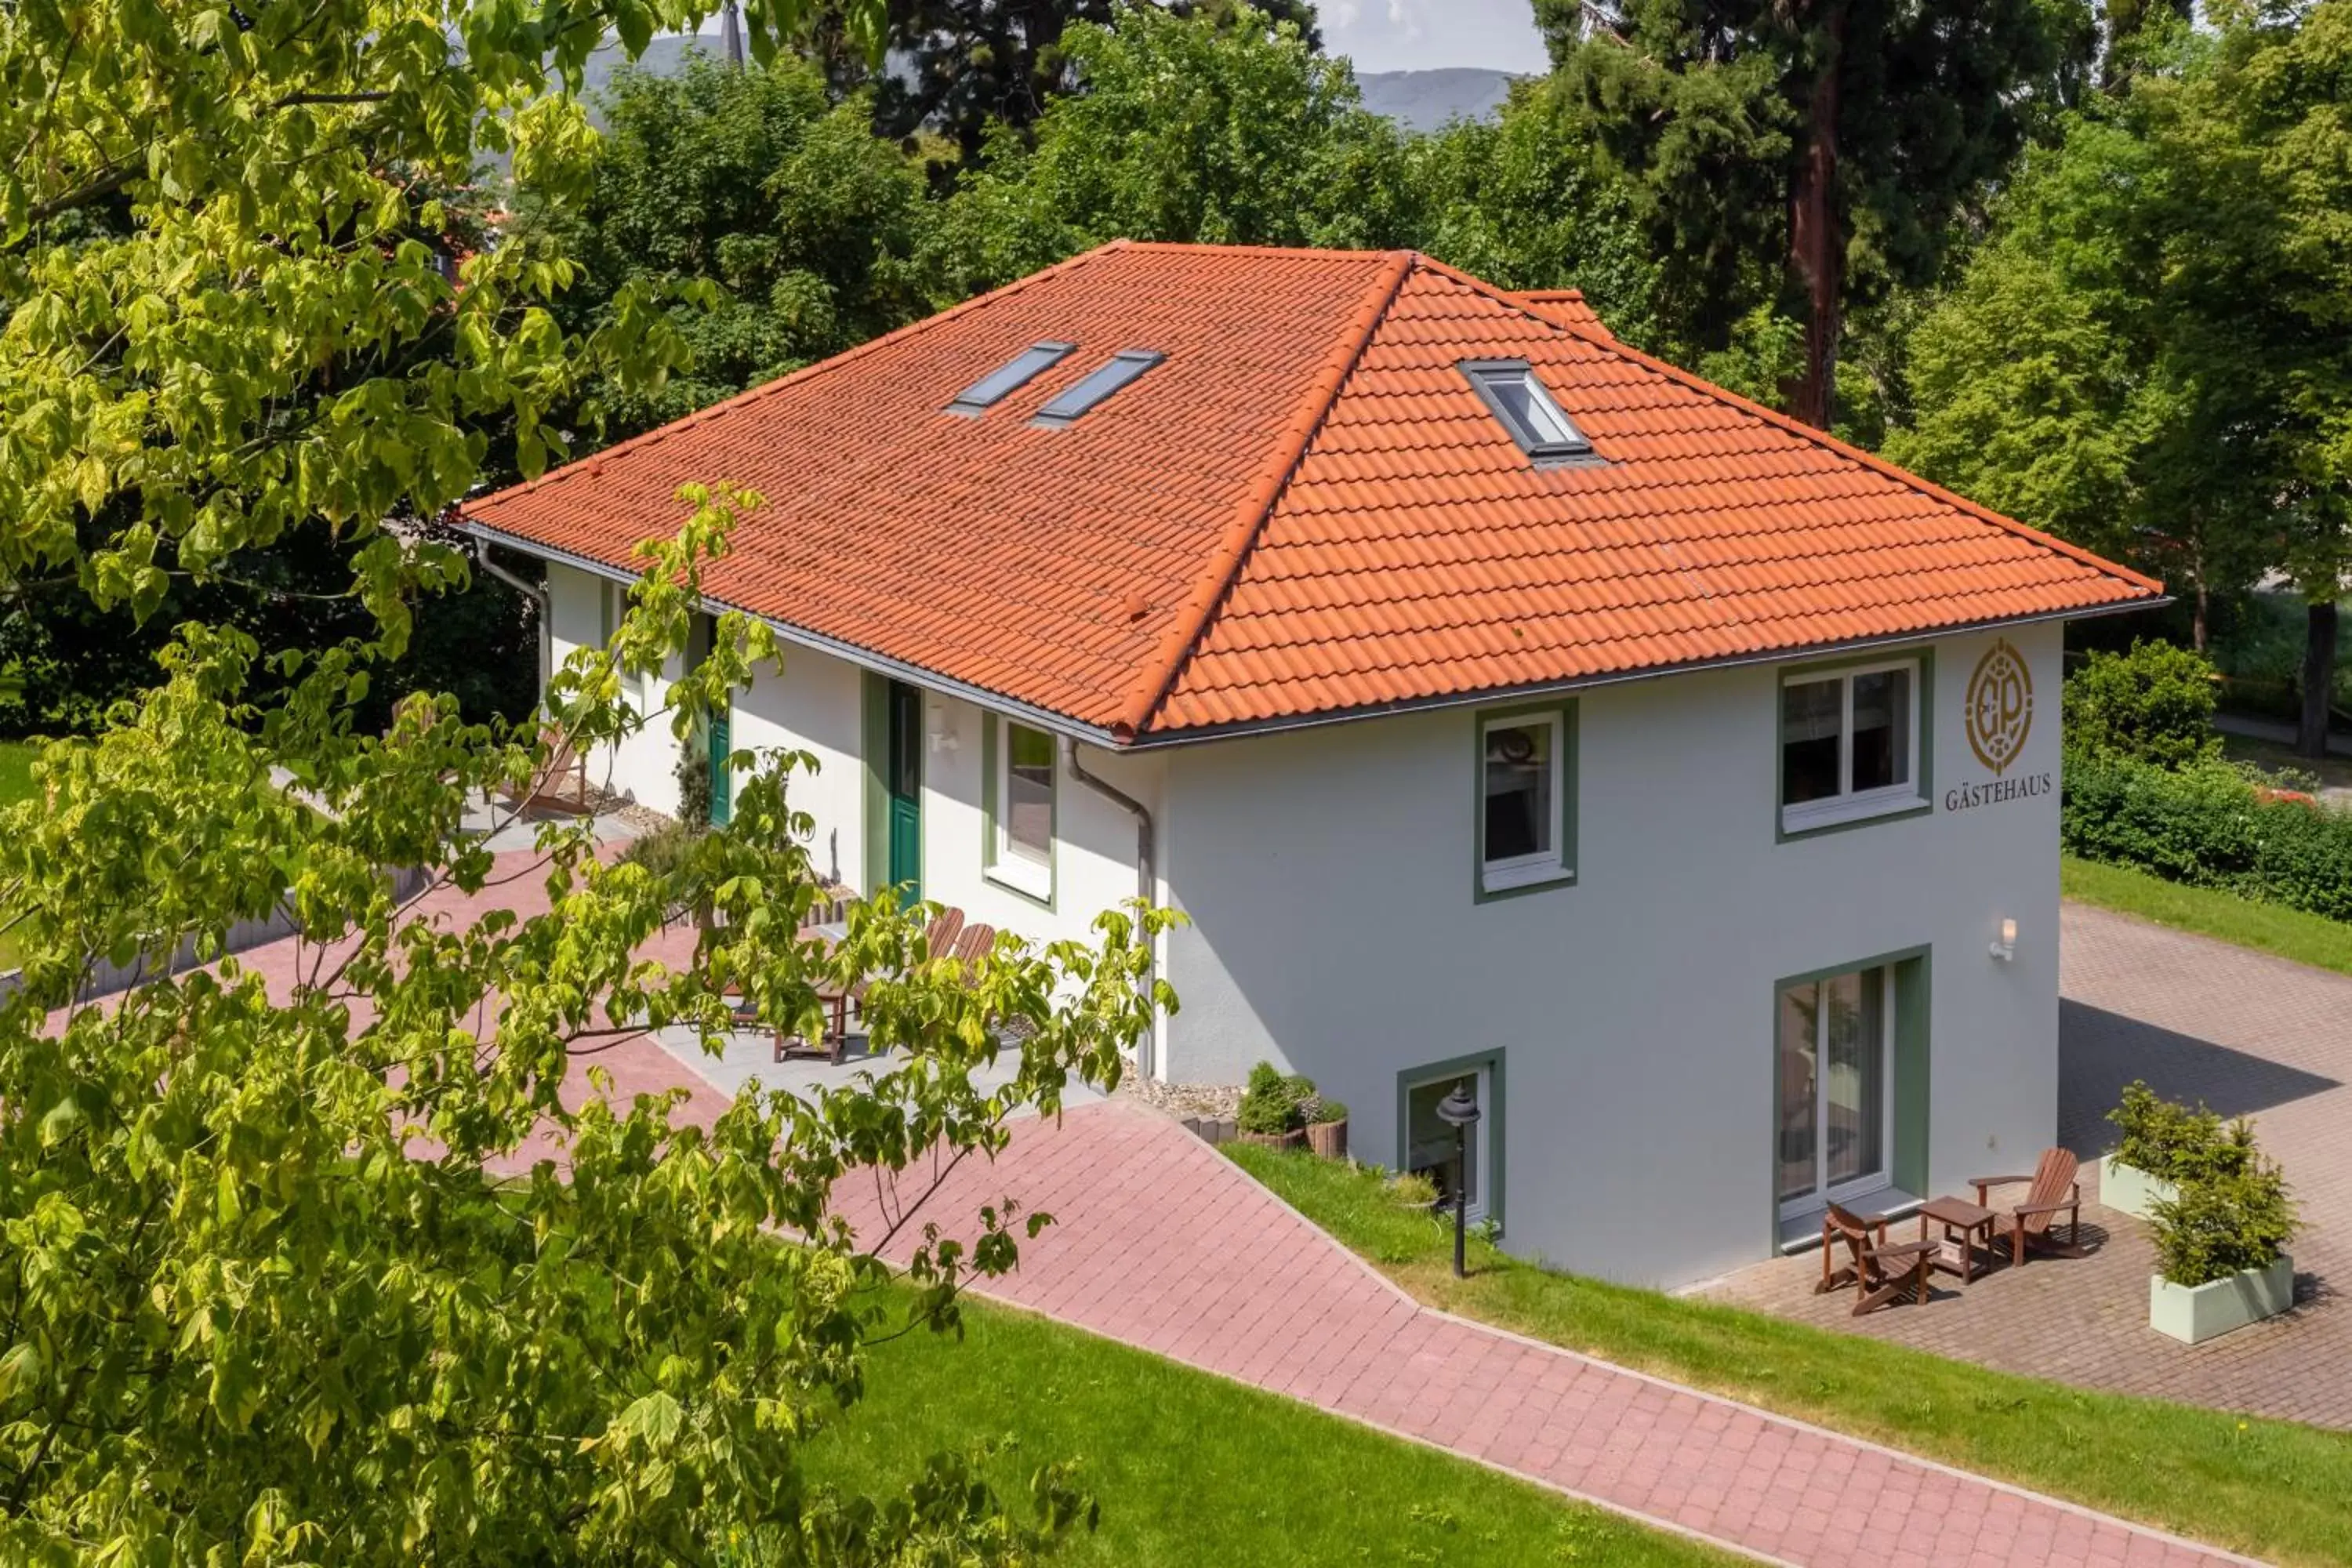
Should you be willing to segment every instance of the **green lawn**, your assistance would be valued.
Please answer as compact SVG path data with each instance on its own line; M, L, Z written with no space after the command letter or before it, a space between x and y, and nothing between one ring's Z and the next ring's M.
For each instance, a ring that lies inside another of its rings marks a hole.
M2252 901L2231 893L2174 883L2138 869L2065 857L2062 858L2062 887L2064 897L2126 913L2159 924L2209 936L2315 966L2352 975L2352 925L2283 906Z
M1463 1315L2162 1528L2278 1562L2352 1563L2352 1435L2065 1387L1732 1308L1601 1283L1537 1268L1475 1242L1470 1279L1451 1278L1449 1232L1427 1215L1398 1207L1375 1172L1344 1163L1228 1144L1235 1162L1425 1301Z
M1550 1564L1578 1563L1704 1568L1731 1560L1683 1538L1637 1526L1468 1463L1279 1398L1024 1313L971 1305L962 1342L921 1332L877 1348L869 1369L867 1398L807 1449L813 1479L868 1490L911 1477L925 1456L989 1439L1006 1445L988 1468L1000 1493L1025 1508L1028 1479L1042 1463L1078 1458L1081 1484L1100 1500L1101 1525L1058 1561L1132 1568L1202 1568L1222 1564Z

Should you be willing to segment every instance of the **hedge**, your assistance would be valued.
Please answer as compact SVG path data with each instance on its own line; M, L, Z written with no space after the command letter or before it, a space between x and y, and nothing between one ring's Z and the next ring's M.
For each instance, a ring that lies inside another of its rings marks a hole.
M2234 765L2219 762L2196 763L2176 771L2129 759L2070 751L2065 760L2062 807L2062 845L2080 858L2136 867L2174 881L2221 889L2352 922L2352 813L2315 802L2308 796L2263 788Z

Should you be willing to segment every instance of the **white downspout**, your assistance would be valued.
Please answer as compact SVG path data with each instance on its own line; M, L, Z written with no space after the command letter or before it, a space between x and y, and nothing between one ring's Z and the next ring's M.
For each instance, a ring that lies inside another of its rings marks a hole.
M551 677L551 595L547 585L530 584L497 563L489 554L489 542L477 535L474 540L476 559L487 573L521 593L537 605L539 611L537 635L539 691L540 700L543 703Z
M1139 897L1145 904L1156 903L1155 847L1154 821L1149 809L1140 802L1084 768L1075 740L1066 735L1061 737L1064 758L1072 775L1087 787L1133 816L1138 825L1137 870ZM1148 1079L1157 1065L1152 1058L1158 1024L1155 1011L1153 1028L1138 1046L1138 1071ZM1147 993L1151 985L1156 956L1156 942L1147 947L1148 963L1143 981Z

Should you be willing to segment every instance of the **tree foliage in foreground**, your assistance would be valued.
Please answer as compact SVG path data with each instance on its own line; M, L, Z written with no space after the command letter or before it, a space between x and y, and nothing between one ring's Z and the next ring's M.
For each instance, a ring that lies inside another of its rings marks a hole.
M1156 1002L1140 989L1153 916L1106 916L1095 944L1000 952L961 973L920 950L921 916L861 906L835 952L795 936L814 889L785 789L793 757L764 757L739 791L735 823L663 871L600 862L580 832L547 828L541 864L502 870L460 826L467 800L531 777L549 742L464 723L449 697L405 699L384 731L354 721L408 636L411 598L466 581L454 549L384 531L386 517L435 518L479 479L497 425L527 473L564 447L549 416L599 383L649 396L683 353L652 283L625 281L586 333L565 334L550 306L578 269L558 243L480 249L450 276L422 234L446 232L436 199L492 150L541 192L579 191L591 137L572 90L592 44L696 23L697 0L550 0L475 7L425 0L103 0L13 6L0 23L0 590L74 593L144 616L245 553L304 535L339 540L371 635L268 662L245 631L189 623L166 652L164 683L92 740L57 743L0 828L0 913L25 974L0 1021L0 1561L36 1563L1014 1563L1085 1516L1066 1477L1046 1470L1020 1521L951 1458L893 1496L822 1494L800 1482L801 1452L859 1391L865 1340L951 1322L961 1284L1009 1265L1028 1216L997 1205L971 1247L917 1237L915 1311L881 1321L883 1267L824 1216L831 1185L854 1168L901 1172L918 1188L940 1161L986 1156L1019 1105L1052 1110L1071 1073L1107 1082ZM866 984L866 1015L890 1068L812 1102L747 1092L708 1129L678 1124L673 1100L611 1095L593 1067L623 1037L667 1026L710 1039L738 988L771 1026L814 1033L816 984ZM684 647L699 575L749 497L699 495L677 543L655 550L616 651L582 655L550 694L566 744L594 745L646 721L622 706L623 678ZM76 1001L101 960L157 976L183 942L213 958L230 926L287 907L305 934L290 973L224 961L91 1005ZM711 705L775 652L760 628L729 617L666 716L683 745ZM392 898L390 867L425 868L437 892L547 909L436 921ZM792 0L753 0L756 52L803 20ZM1022 1036L1011 1083L982 1094L971 1074ZM709 917L653 962L644 945L687 911Z
M258 712L241 704L251 639L191 625L135 722L47 749L30 800L0 821L0 905L22 950L26 984L0 1022L0 1556L11 1562L1018 1563L1087 1513L1067 1475L1049 1466L1019 1518L947 1457L897 1497L837 1496L803 1484L799 1456L862 1391L863 1348L878 1335L952 1328L962 1283L1005 1268L1044 1219L1007 1201L983 1213L972 1243L915 1237L912 1298L826 1208L837 1183L886 1178L905 1205L954 1163L995 1152L1016 1109L1054 1110L1073 1074L1105 1084L1165 993L1142 987L1157 914L1102 916L1097 945L1015 943L969 967L924 952L922 911L862 904L835 950L796 934L818 891L786 784L804 758L769 756L740 784L733 821L664 868L598 860L585 826L542 828L542 855L520 870L459 831L468 795L529 776L535 752L461 722L449 699L411 698L385 736L349 725L367 660L344 647L300 662L285 701ZM681 1093L621 1101L593 1068L598 1052L646 1028L687 1029L714 1050L741 993L771 1025L815 1037L819 985L865 985L864 1015L887 1068L808 1100L749 1088L707 1129L677 1119ZM651 668L683 644L702 564L720 551L740 495L702 504L677 545L656 552L613 653L583 649L553 683L551 717L581 742L645 723L620 703L624 671ZM284 904L304 931L291 964L263 973L232 958L93 1005L72 1001L96 961L160 963L184 939L214 951L230 922ZM679 737L776 651L763 628L730 615L667 716ZM447 894L544 882L545 912L430 918L439 893L396 904L383 867L425 866ZM983 1093L972 1071L1012 1058L1004 1086Z

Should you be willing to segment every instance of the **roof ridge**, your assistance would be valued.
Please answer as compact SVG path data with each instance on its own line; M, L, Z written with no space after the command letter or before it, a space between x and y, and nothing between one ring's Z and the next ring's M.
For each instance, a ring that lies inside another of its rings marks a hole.
M1789 416L1774 410L1629 345L1612 335L1595 337L1581 324L1551 321L1529 310L1509 292L1432 258L1423 258L1435 270L1557 331L1570 334L1599 350L1616 354L1697 392L1727 404L1785 431L1865 467L1881 477L1926 494L1991 525L2100 571L2159 593L2164 589L2161 581L2103 558L2086 549L1993 510Z
M1073 255L1045 268L923 317L785 374L757 384L636 436L582 456L534 478L506 488L468 505L467 510L497 504L568 479L577 471L705 424L722 415L816 379L821 374L858 360L921 333L928 329L1014 295L1041 281L1073 269L1108 252L1137 247L1136 243L1120 237Z
M1141 733L1162 704L1238 575L1242 564L1353 370L1419 258L1417 251L1353 252L1386 257L1386 262L1347 324L1337 351L1323 363L1228 527L1202 577L1128 695L1122 715L1112 729L1129 737Z

